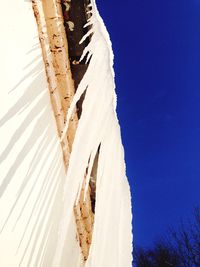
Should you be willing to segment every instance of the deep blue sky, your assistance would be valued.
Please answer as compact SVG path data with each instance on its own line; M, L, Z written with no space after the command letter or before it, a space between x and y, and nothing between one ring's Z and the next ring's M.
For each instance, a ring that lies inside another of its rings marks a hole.
M131 186L133 201L133 217L134 237L136 245L150 246L156 237L163 234L169 225L177 225L181 218L186 218L190 217L194 205L200 204L200 0L114 0L97 0L97 4L111 36L115 56L116 88L118 96L118 115L120 120L123 140L126 155L127 173Z

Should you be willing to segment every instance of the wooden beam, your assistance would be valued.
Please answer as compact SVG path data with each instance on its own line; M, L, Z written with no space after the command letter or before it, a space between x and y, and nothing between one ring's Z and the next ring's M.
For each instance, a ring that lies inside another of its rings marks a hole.
M66 122L66 116L72 100L79 83L88 67L84 62L80 63L79 60L82 53L89 40L88 38L85 43L81 45L78 43L86 32L83 27L87 20L86 9L86 0L80 0L69 2L71 1L47 0L32 0L33 8L37 23L39 35L49 88L50 97L58 131L59 138L61 137L64 126ZM90 185L87 191L85 200L84 201L85 181L84 177L83 185L78 203L74 205L74 212L77 228L78 239L83 257L85 262L88 258L90 246L92 241L92 235L94 219L94 209L91 202L94 204L94 189L92 197ZM63 153L63 157L66 170L68 169L69 159L78 122L78 116L80 119L81 113L82 105L83 97L79 104L79 114L75 113L71 119L68 131L61 144ZM70 24L74 26L74 30L70 30Z

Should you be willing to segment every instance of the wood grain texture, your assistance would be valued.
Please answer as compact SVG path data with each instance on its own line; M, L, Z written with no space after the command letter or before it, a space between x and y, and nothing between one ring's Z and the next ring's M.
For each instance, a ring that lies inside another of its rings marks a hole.
M76 89L87 68L84 64L80 67L73 67L73 76L76 77L75 82L72 76L71 66L75 60L71 60L71 64L70 66L69 46L67 36L67 32L64 26L62 1L48 0L33 0L32 4L38 28L39 36L46 73L50 97L55 118L59 137L61 137L66 120L67 113ZM84 199L85 185L85 177L83 177L83 184L79 199L74 206L74 214L77 227L77 238L80 246L84 262L88 258L90 246L92 241L92 235L94 219L94 215L91 202L91 190L89 186ZM67 133L62 140L61 145L62 147L64 164L67 172L71 150L78 123L78 116L76 111L70 121ZM76 34L76 46L73 41L71 45L75 47L78 45L77 42L78 38ZM75 48L71 48L71 51L76 54ZM81 56L80 49L77 49L77 53ZM83 33L85 32L79 30L79 32ZM83 47L81 47L81 52L83 51Z

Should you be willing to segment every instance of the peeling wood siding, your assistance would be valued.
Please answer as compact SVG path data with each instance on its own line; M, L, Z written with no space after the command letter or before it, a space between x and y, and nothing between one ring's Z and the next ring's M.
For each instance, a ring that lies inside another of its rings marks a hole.
M63 111L65 118L75 91L74 84L72 77L69 59L67 38L66 37L62 12L61 1L56 1L44 0L42 1L44 16L45 16L47 32L48 36L50 49L52 57L52 61L55 72L57 83L57 87L60 95L61 103ZM67 135L69 147L70 151L71 151L77 125L78 118L77 118L76 112L71 119L69 129Z
M74 208L74 212L76 220L78 234L77 238L85 261L87 260L89 253L90 246L92 241L92 235L94 220L94 215L92 211L92 207L90 197L90 186L88 189L86 195L85 201L84 202L85 184L85 179L83 185L78 203L79 204L75 204Z
M43 12L42 4L40 0L34 0L36 1L32 1L32 5L38 28L40 42L42 51L43 59L45 65L45 69L48 83L49 87L50 97L55 118L56 118L56 122L59 138L62 134L62 132L64 125L65 119L65 115L63 110L60 96L59 87L57 86L57 82L55 70L52 61L52 55L50 52L49 42L48 37L46 31L46 25L45 18ZM69 146L67 138L67 136L65 136L62 141L61 143L63 150L63 156L65 164L66 165L68 165L69 157Z
M65 30L64 25L61 1L49 0L37 0L32 1L34 13L36 18L43 57L49 88L50 96L58 131L58 135L61 137L65 123L66 116L73 97L75 92L75 89L82 78L87 68L87 65L78 66L73 68L73 72L75 79L75 84L72 75L70 61L68 43ZM77 226L77 235L84 261L87 260L92 239L92 234L94 219L94 215L91 200L91 190L89 186L84 201L85 181L85 177L84 179L83 185L78 203L78 204L74 206L74 213ZM78 116L76 111L70 121L68 130L61 143L63 154L64 162L67 172L71 150L78 122ZM81 53L83 52L84 47L81 47ZM71 65L74 65L73 60L71 60ZM76 43L78 37L76 35ZM74 44L72 41L72 47ZM80 52L79 48L78 53Z

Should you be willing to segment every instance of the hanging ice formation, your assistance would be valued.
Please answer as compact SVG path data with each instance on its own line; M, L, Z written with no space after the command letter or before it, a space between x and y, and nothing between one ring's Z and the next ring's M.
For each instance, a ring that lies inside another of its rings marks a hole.
M0 210L1 214L0 225L0 266L4 267L13 266L71 267L132 267L131 199L129 187L125 172L124 154L119 125L116 113L116 100L113 65L113 55L110 39L103 22L99 14L94 0L84 0L79 1L33 0L32 4L37 24L37 29L30 6L32 2L26 3L27 10L22 7L24 3L19 4L23 17L35 34L38 29L41 48L37 45L39 63L35 67L35 72L29 71L11 93L21 89L23 93L18 93L16 103L12 100L8 111L3 110L0 118L1 134L7 133L8 129L12 129L11 134L6 137L10 140L0 150L1 168L2 174L0 180ZM76 29L76 23L70 19L70 7L82 1L86 12L86 31L79 44L82 48L81 55L73 54L73 36L72 32ZM17 3L13 3L11 7L5 2L5 10L13 9L11 27L15 25ZM24 34L23 29L17 28L19 37L23 38ZM27 54L23 45L21 53L26 59ZM66 30L63 23L63 16L65 21ZM54 116L52 116L51 107L52 106ZM16 111L19 115L16 121ZM6 88L11 89L9 83ZM28 16L32 16L29 22ZM27 68L32 67L30 63Z

